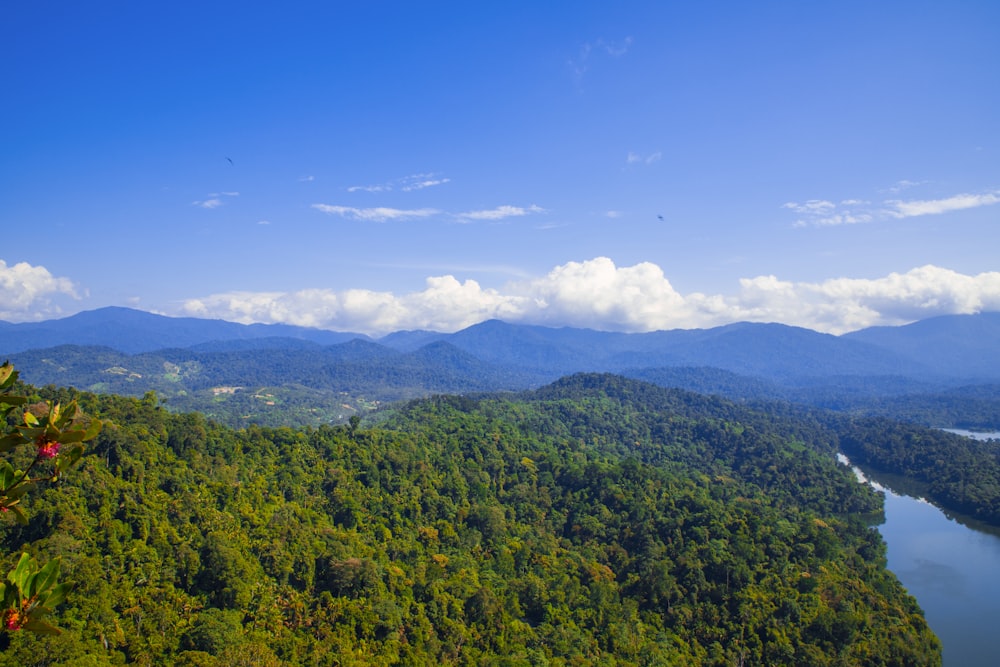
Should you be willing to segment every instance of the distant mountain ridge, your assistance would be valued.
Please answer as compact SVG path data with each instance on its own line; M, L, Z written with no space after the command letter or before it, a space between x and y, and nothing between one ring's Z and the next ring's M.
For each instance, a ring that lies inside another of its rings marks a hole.
M297 387L324 395L323 403L342 404L342 395L384 402L434 393L459 393L527 389L577 372L609 372L738 399L764 398L802 401L837 409L865 409L887 398L920 394L930 396L922 405L945 402L954 407L975 397L978 423L993 423L991 400L1000 408L1000 313L940 317L900 327L879 327L837 336L782 324L738 323L707 329L627 333L514 324L492 319L453 333L401 331L376 339L359 334L281 325L246 325L215 320L173 318L122 308L105 308L54 321L25 324L0 323L0 356L14 361L27 382L135 395L152 390L188 409L206 410L206 400L221 401L220 394L203 395L214 387Z
M253 324L247 325L226 321L195 318L175 318L123 307L108 307L82 312L66 318L39 322L21 323L0 322L0 355L69 344L104 346L132 354L171 348L183 348L220 341L278 338L300 339L324 345L330 345L357 338L369 339L362 334L346 333L280 324Z
M0 356L66 345L107 347L130 355L169 349L188 349L199 352L289 350L308 351L358 340L408 354L443 341L487 364L518 369L549 378L581 371L619 371L637 368L683 367L713 367L744 375L782 380L835 376L901 376L927 378L960 378L981 381L1000 380L1000 312L937 317L899 327L875 327L837 336L783 324L742 322L712 328L631 333L607 332L578 328L555 328L488 320L453 333L401 331L376 339L357 333L332 331L281 324L249 324L193 318L174 318L126 308L112 307L79 313L67 318L34 323L0 323Z

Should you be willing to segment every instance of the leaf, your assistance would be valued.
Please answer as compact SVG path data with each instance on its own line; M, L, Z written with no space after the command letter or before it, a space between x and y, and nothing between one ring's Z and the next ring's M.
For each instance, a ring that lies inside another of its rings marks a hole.
M77 462L82 456L84 449L83 445L78 445L67 450L62 451L56 460L54 472L57 478L64 470L69 468Z
M46 563L38 572L35 577L33 584L33 589L30 593L30 596L38 595L42 595L55 585L59 574L60 566L60 559L57 557Z
M74 585L67 583L62 583L54 587L48 595L44 603L47 608L53 608L59 605L66 599L67 595L72 589Z
M17 505L8 505L9 510L14 513L15 519L19 525L28 525L28 520L22 509Z
M30 442L30 440L15 432L0 438L0 452L6 452L16 447Z
M84 441L92 439L98 435L102 428L103 424L99 419L91 419L84 433Z
M22 629L37 633L58 635L62 632L60 629L48 623L32 617L22 626Z
M5 492L8 498L14 500L18 500L24 496L29 491L33 489L38 485L34 482L29 480L21 483L14 487L5 489Z
M0 490L6 490L14 481L17 475L17 474L11 465L5 459L0 462Z
M8 361L3 364L0 368L0 390L6 389L13 385L18 376L18 372L14 368L13 364Z
M78 443L84 441L85 432L81 430L77 431L73 430L64 431L52 438L63 444Z
M23 594L27 586L28 579L31 575L33 561L25 551L21 556L16 566L8 575L8 580L15 584L18 588L19 592Z

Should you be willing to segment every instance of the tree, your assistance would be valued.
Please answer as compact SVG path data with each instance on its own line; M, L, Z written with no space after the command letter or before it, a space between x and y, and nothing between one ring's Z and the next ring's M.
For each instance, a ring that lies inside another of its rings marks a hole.
M83 416L74 400L64 407L57 403L45 402L30 404L28 397L14 394L18 374L9 362L0 365L0 411L3 417L0 434L0 452L11 459L0 460L0 513L11 514L20 524L27 524L27 518L19 504L28 492L43 484L56 482L64 471L80 459L84 450L84 442L96 436L101 427L101 421ZM59 633L58 629L42 619L66 598L70 585L58 582L60 562L58 558L41 565L27 553L22 553L16 565L7 576L7 583L0 582L0 632L23 630L45 633ZM14 465L23 460L29 461L23 471Z

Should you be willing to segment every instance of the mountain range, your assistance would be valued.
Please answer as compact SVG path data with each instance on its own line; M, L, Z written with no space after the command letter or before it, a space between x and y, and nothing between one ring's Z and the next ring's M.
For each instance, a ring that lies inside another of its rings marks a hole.
M531 388L575 372L614 372L668 385L741 398L788 398L855 407L874 398L967 391L978 400L1000 401L1000 313L943 316L896 327L875 327L837 336L782 324L746 322L706 329L619 333L577 328L552 328L490 320L453 333L401 331L376 339L361 334L283 325L242 324L193 318L173 318L131 309L114 307L84 312L63 319L19 324L0 322L0 354L14 362L26 381L135 395L152 389L190 409L204 409L193 397L214 389L212 403L220 403L218 387L257 388L295 387L322 394L308 399L329 402L335 393L338 405L358 409L355 399L389 401L435 393L462 393Z

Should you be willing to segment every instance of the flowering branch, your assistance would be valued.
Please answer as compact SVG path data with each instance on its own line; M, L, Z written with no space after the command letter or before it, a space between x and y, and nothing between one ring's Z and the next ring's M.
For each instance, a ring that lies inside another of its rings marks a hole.
M11 364L4 363L0 368L0 453L6 454L26 445L34 447L34 456L24 471L16 470L8 460L0 460L0 513L12 512L18 523L27 524L27 518L20 506L22 497L41 483L57 481L61 473L80 459L84 450L83 443L95 437L102 426L100 421L84 417L74 400L66 406L45 402L28 405L28 398L12 393L18 375ZM9 584L0 583L0 632L24 629L35 632L58 633L58 629L40 619L63 600L69 587L65 584L58 584L59 558L55 559L40 567L34 558L23 552L18 563L8 575ZM45 474L31 475L34 470L45 470Z

